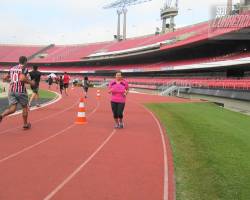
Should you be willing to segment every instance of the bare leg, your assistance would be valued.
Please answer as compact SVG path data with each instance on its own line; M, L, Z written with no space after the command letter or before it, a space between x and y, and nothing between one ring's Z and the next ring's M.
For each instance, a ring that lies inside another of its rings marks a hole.
M27 125L28 123L28 107L27 106L23 106L23 112L22 113L24 125Z
M36 95L35 93L32 93L31 97L29 101L29 105L28 103L29 107L31 106L31 102L32 102Z
M119 118L119 128L124 128L123 119L121 118Z
M12 104L14 105L10 105L9 108L8 108L1 114L0 123L2 119L7 116L14 113L16 111L17 105L18 104Z
M35 93L35 97L36 105L39 107L40 106L39 101L39 93Z
M119 128L119 123L118 119L115 118L114 120L115 122L115 128Z

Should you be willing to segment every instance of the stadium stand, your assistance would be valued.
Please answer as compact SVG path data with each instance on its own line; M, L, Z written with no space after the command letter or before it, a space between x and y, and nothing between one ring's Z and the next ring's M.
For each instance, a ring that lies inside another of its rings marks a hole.
M121 41L110 41L106 42L89 44L69 45L28 46L14 45L0 45L0 71L7 71L9 66L17 62L19 56L24 55L28 56L30 65L36 64L43 73L46 74L53 72L57 74L62 74L65 70L80 80L84 74L90 76L91 80L99 82L107 81L117 71L122 71L127 78L131 87L150 89L157 89L162 86L174 84L179 86L196 88L250 91L250 70L249 66L250 62L249 35L250 20L245 20L250 18L250 12L243 15L238 15L220 18L213 20L181 28L169 33L156 35L151 35L128 39ZM241 32L245 33L246 38L234 39L237 34L242 38Z
M22 55L25 56L29 57L31 56L43 48L45 47L43 46L27 46L19 45L21 46L15 45L0 45L0 62L17 62L19 57Z
M99 43L95 44L77 45L65 45L67 46L61 45L63 46L58 45L46 50L47 51L42 52L40 58L39 55L32 60L33 63L43 63L70 62L74 62L81 61L81 58L86 56L99 50L108 44L106 43Z

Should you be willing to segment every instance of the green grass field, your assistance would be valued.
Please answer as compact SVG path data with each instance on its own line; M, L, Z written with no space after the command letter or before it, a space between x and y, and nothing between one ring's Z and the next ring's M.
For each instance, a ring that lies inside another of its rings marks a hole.
M250 117L242 114L226 110L211 103L196 103L178 104L170 103L168 104L151 104L147 105L160 119L162 123L166 128L171 144L174 156L176 188L176 200L245 200L250 199Z
M57 95L54 93L47 90L40 89L39 92L40 99L46 99L50 100L56 98ZM29 96L31 95L32 91L30 90L28 90ZM0 95L0 99L1 98L7 98L7 93L6 96L2 96L2 97Z
M40 89L39 91L39 95L41 99L52 99L56 98L57 95L54 93L46 90Z

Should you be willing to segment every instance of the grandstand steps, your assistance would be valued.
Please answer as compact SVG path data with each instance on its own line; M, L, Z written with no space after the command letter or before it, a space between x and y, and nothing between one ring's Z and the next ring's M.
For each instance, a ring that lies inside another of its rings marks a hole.
M173 84L174 85L165 86L165 90L163 86L163 91L160 92L160 95L163 96L177 96L175 95L179 96L181 88L182 89L190 90L192 88L188 86L185 87L181 86L180 86Z
M33 60L31 59L35 58L39 55L45 52L49 49L54 47L56 45L53 44L51 44L43 48L37 52L32 55L28 57L28 60Z

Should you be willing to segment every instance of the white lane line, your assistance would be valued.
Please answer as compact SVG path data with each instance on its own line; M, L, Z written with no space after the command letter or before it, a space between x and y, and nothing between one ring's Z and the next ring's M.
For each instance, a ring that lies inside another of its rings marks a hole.
M59 101L60 99L61 101L62 96L60 94L56 93L59 97L60 98L56 98L56 99L42 105L41 107L37 108L32 108L32 110L34 110L46 107ZM33 124L44 120L57 115L66 111L71 108L75 105L77 104L75 103L74 105L64 110L59 112L45 117L41 119L37 120L31 123ZM21 128L23 127L20 126L16 127L10 128L0 132L0 136L1 135L3 134L11 131L14 130ZM9 116L7 117L9 117L21 114L23 112L21 111L17 111L17 112Z
M61 111L47 116L38 120L33 121L32 124L35 124L39 122L50 118L56 116L69 110L75 106L79 103L79 100L77 100L76 103L75 103L71 106ZM4 134L11 131L21 128L23 127L21 126L16 127L10 128L0 132L0 135ZM59 101L58 99L57 101L53 101L45 105L48 106ZM61 100L62 96L61 95L57 93L60 97ZM18 111L19 113L17 114L19 114L23 111ZM33 108L36 109L40 109L41 107L39 108ZM16 114L17 113L10 115L11 116ZM45 107L44 105L43 107Z
M168 185L169 187L168 183L169 181L168 172L168 164L167 153L166 144L165 140L164 131L163 131L159 121L151 111L144 107L145 106L139 105L142 106L149 114L150 112L150 114L156 123L159 129L161 137L163 149L164 159L164 175L163 192L163 200L168 200L168 190L169 192Z
M57 193L69 182L87 165L102 149L110 140L113 136L115 134L116 130L113 130L110 134L105 140L90 156L78 167L65 179L54 189L42 200L49 200L55 196L56 194Z
M163 180L163 200L168 200L169 184L168 185L169 181L168 173L169 169L168 166L167 151L166 144L165 140L164 131L163 131L159 121L151 111L142 105L137 102L133 101L129 101L138 105L148 112L152 117L156 123L159 129L160 134L162 142L163 152L164 171L163 174L164 175Z
M22 149L22 150L19 151L8 156L1 159L0 160L0 164L3 163L3 162L15 157L21 154L38 146L62 134L68 130L69 130L75 126L76 126L75 124L71 124L71 125L60 131L34 144ZM89 117L96 112L100 104L101 103L97 102L97 106L96 107L89 115Z
M56 94L57 97L54 99L46 103L40 105L42 106L38 107L33 107L29 110L33 110L31 111L43 108L55 103L62 99L62 95L56 92L49 90L48 91L53 93ZM18 115L22 113L21 109L20 111L18 111L10 115L9 117L12 116Z
M37 146L44 143L53 138L65 132L75 126L75 124L73 124L69 126L53 135L47 138L25 148L24 148L21 150L6 157L0 160L0 164L5 161L15 157L31 149L32 149Z
M41 121L44 121L45 120L53 117L63 113L69 110L75 106L77 105L78 101L69 107L59 112L55 113L52 114L40 119L33 121L32 124L35 124ZM23 127L21 126L17 127L15 127L7 129L1 132L0 131L0 135L4 134L11 131L21 128Z

